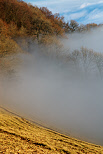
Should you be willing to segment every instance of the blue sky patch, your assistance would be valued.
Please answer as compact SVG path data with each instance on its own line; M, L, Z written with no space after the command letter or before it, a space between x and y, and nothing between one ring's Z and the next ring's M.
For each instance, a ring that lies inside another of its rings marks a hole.
M83 0L83 2L80 0L76 1L78 0L57 0L59 1L51 0L24 0L24 1L29 3L29 2L33 5L37 5L39 7L46 7L51 11L54 13L59 13L59 14L64 16L65 17L65 21L76 20L77 22L85 24L90 23L95 23L100 24L98 23L103 23L103 0L90 0L92 1L88 0Z

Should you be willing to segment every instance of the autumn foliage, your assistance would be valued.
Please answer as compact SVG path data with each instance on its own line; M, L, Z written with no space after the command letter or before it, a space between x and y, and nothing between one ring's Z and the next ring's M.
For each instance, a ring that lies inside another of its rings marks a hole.
M94 24L80 25L76 22L77 21L72 20L68 22L65 22L63 17L58 14L54 14L45 7L38 8L37 6L33 6L30 4L28 4L21 0L0 0L0 19L2 23L3 25L4 23L4 28L8 29L8 32L7 32L9 36L23 36L21 35L33 36L37 38L38 40L43 36L44 38L44 35L56 35L54 36L62 35L66 32L69 33L77 31L81 32L82 31L88 30L92 28L96 27L99 25L92 23Z
M39 43L50 44L54 43L54 44L58 44L57 36L65 36L65 33L67 33L82 32L90 30L92 28L98 27L99 25L93 23L85 25L80 25L74 20L67 22L64 21L64 17L60 16L58 13L54 14L45 7L38 8L37 6L33 6L30 4L28 4L21 0L0 0L0 39L1 37L0 43L1 49L0 54L2 50L3 52L1 53L3 53L7 46L7 42L13 42L8 44L10 45L9 46L15 41L15 38L22 37L33 37L33 39L36 39ZM7 40L9 41L6 42L6 39Z
M19 34L17 35L21 35L22 34L17 32L23 31L23 34L35 36L39 39L39 35L41 34L44 35L49 34L62 35L64 31L63 25L64 23L63 18L60 17L56 15L54 15L46 8L39 8L35 6L35 7L31 5L19 0L20 1L14 0L0 0L0 17L2 21L6 23L9 28L10 31L12 31L10 34L10 32L8 33L12 36ZM13 27L15 29L13 32ZM14 33L15 30L15 35Z

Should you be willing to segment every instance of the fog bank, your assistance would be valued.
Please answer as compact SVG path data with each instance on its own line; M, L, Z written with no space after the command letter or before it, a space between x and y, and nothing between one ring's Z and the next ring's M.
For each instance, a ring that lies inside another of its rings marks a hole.
M89 49L91 49L97 52L103 53L103 46L102 42L103 38L103 26L99 27L101 28L94 28L94 29L87 32L77 33L75 33L67 34L67 38L69 39L65 40L62 41L66 50L69 51L73 51L77 49L80 49L81 47L85 47Z
M30 48L30 55L23 54L19 56L23 62L20 68L16 70L16 79L14 80L4 77L0 84L0 105L28 119L30 119L48 127L71 136L77 137L86 141L90 141L90 142L102 145L103 141L103 110L102 112L103 104L103 93L102 95L103 87L103 83L102 79L97 76L92 74L90 78L85 78L80 71L76 68L75 70L72 63L67 62L61 60L61 57L57 57L53 55L48 56L47 54L43 54L41 49L38 45L36 46L31 43ZM72 49L77 48L81 46L80 42L81 38L77 39L79 46L77 47L71 41L75 39L74 35L80 35L78 34L72 34L71 38L69 39L70 43L64 42L64 51L71 44ZM97 43L97 48L99 47ZM44 47L44 52L46 49ZM88 72L88 77L90 74Z

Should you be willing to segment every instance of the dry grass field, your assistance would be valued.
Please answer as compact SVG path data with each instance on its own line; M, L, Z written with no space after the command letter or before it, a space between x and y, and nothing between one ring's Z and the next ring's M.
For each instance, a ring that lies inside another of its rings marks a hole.
M6 110L2 108L0 108L0 154L33 154L40 153L40 154L44 153L49 154L49 153L54 154L58 153L59 154L65 153L66 154L103 154L103 147L75 139L53 131L42 127L30 122L23 118L11 113Z

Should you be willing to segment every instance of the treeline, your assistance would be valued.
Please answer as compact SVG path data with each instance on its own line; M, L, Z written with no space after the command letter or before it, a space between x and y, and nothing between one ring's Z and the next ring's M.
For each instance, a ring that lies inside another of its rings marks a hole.
M98 26L100 25L95 24L79 25L76 21L72 20L70 22L66 22L64 21L64 17L62 17L58 14L54 14L45 7L38 8L37 6L32 6L32 5L28 3L28 4L21 0L0 0L0 19L1 19L0 23L0 27L7 28L4 30L7 30L6 33L11 36L20 36L24 35L33 36L37 38L39 40L41 36L48 35L54 35L59 36L57 35L62 35L66 32L70 33L72 32L79 31L79 32L83 31L88 30L91 28L93 28ZM3 28L0 28L0 32L1 34L1 29Z
M65 24L65 32L68 33L77 32L81 32L90 31L92 29L97 28L103 26L103 24L99 24L99 25L95 23L90 23L85 25L81 24L79 26L79 23L74 20L72 20L66 23Z

